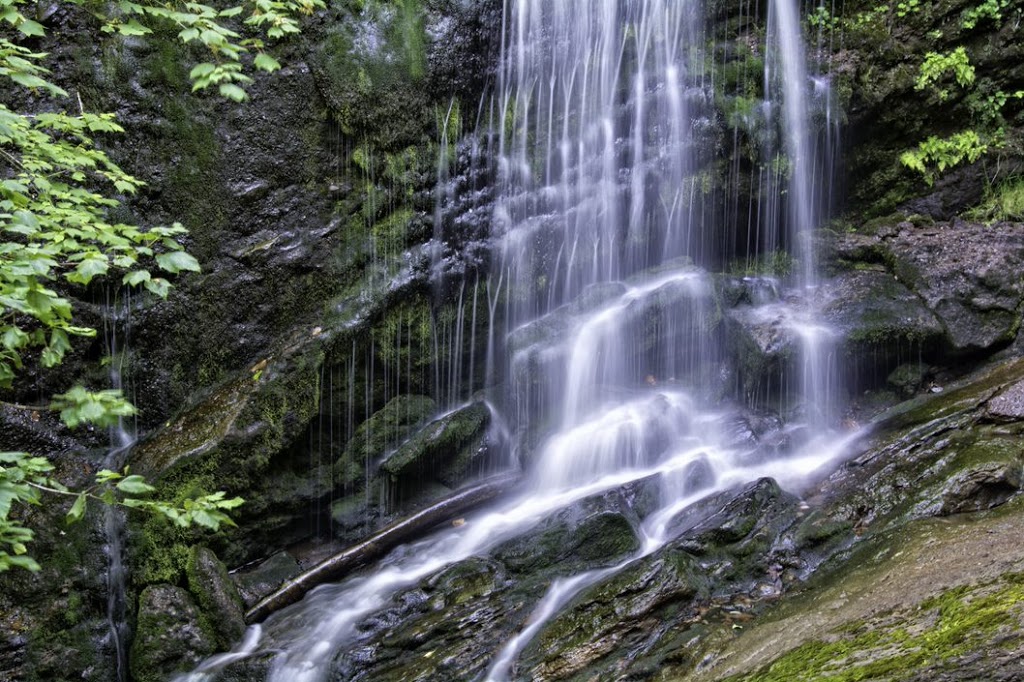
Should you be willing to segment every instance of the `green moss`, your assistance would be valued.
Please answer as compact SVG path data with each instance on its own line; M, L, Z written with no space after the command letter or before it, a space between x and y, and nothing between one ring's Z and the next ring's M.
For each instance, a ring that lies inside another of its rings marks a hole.
M436 470L440 480L453 484L463 476L475 451L474 442L482 436L490 418L490 413L486 406L480 403L475 403L425 426L383 463L382 470L388 473L394 480L411 478L428 469Z
M855 682L859 680L902 678L931 669L940 669L958 657L996 645L1001 635L1019 632L1024 596L1024 580L1020 574L1009 574L999 581L979 586L964 586L946 591L924 602L912 613L894 615L881 624L855 623L840 629L829 639L805 643L753 674L729 679L764 682L798 682L804 680L826 682Z
M427 396L403 395L393 399L358 427L337 464L336 478L340 485L347 488L361 481L368 463L382 456L405 440L413 430L423 424L434 413L436 406L433 400Z
M748 276L773 276L784 277L790 274L797 266L798 262L790 253L780 250L776 250L765 253L758 254L754 257L743 260L733 260L726 271L730 274Z

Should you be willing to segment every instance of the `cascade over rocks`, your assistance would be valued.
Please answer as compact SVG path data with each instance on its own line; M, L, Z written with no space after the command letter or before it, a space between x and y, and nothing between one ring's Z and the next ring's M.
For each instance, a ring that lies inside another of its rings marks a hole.
M628 300L645 278L587 284L569 301L512 330L505 342L520 363L486 378L525 386L532 401L572 358L563 345L578 323L620 301L631 339L615 357L633 373L618 399L670 389L686 372L655 371L665 346L684 349L697 329L720 351L687 370L710 374L708 404L738 399L746 405L728 416L721 438L755 465L808 439L784 420L800 417L794 374L801 356L799 326L813 310L836 333L834 355L849 380L850 421L876 418L853 458L819 482L780 485L766 478L705 497L667 522L672 540L641 557L643 525L660 505L657 476L586 498L549 514L528 531L416 580L356 624L358 644L329 661L331 680L452 680L484 675L501 647L527 627L551 586L573 575L623 566L568 599L518 655L514 679L717 679L757 672L765 679L815 678L823 669L814 649L851 669L861 664L901 679L1014 679L1024 645L1019 628L974 623L941 652L926 646L960 596L992 622L1014 624L1020 599L1024 409L1024 370L1019 362L1024 230L1018 222L968 222L956 216L983 197L987 168L960 167L928 188L898 161L899 153L969 115L961 97L939 105L914 88L915 67L906 56L968 43L978 52L978 77L1010 91L1024 79L1017 29L959 26L968 0L943 0L886 25L860 26L827 61L841 112L845 127L847 230L821 234L815 251L828 276L811 294L784 291L788 265L744 274L730 259L750 259L750 217L780 188L755 186L760 142L774 134L762 120L762 23L743 3L712 3L714 86L685 93L694 111L692 147L702 164L734 144L733 157L707 163L694 190L701 218L734 220L727 233L694 248L701 266L668 263L708 285L696 293L681 281ZM148 186L126 209L148 224L182 220L204 273L180 279L166 304L135 296L129 303L131 342L123 357L144 436L129 458L133 471L150 476L170 499L221 489L247 498L235 528L211 537L130 516L131 672L136 682L163 679L240 643L246 609L320 561L507 465L501 415L516 407L482 403L488 334L505 339L502 306L553 285L541 271L558 263L560 215L533 215L544 257L519 290L487 279L501 271L493 241L498 139L462 137L486 118L497 75L503 5L497 1L342 2L312 19L299 43L279 49L285 70L252 84L252 103L240 107L187 93L187 71L170 35L94 41L92 19L75 7L47 19L74 39L39 41L54 58L54 79L78 91L86 110L114 110L129 133L109 151ZM104 536L95 510L80 526L64 529L65 504L29 512L43 573L0 576L0 678L117 680L106 615ZM84 486L102 459L103 432L67 432L51 416L0 405L0 449L47 453L67 483ZM58 373L33 372L2 400L32 404L79 379L104 383L100 343L76 349ZM623 172L603 194L625 204L633 191L670 213L660 158L635 176ZM515 455L528 471L559 425L556 406L542 402ZM266 679L273 655L260 653L228 664L219 680ZM714 481L707 457L688 466L689 495ZM102 292L89 289L81 319L103 328ZM655 142L622 138L614 151L622 159L654 150ZM1008 139L1020 138L1020 103L1007 107ZM665 245L639 239L629 243L638 262ZM1020 173L1019 150L1009 149L999 172ZM356 561L357 581L382 568ZM513 207L533 201L525 190L508 201ZM668 97L661 84L639 99ZM643 440L656 449L667 439L656 433ZM782 154L771 173L790 173Z

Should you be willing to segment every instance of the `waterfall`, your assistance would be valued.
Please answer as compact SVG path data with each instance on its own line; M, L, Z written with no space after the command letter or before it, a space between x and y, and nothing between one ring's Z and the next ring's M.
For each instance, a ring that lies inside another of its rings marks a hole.
M125 546L125 524L124 511L110 504L103 509L104 518L105 552L107 556L107 618L110 638L116 663L117 682L125 682L129 679L128 662L127 577L127 569L124 562ZM128 356L131 327L131 299L129 290L125 290L123 302L115 295L112 301L108 297L104 319L104 339L109 366L110 388L124 391L125 387L124 376L125 363ZM117 422L109 428L109 449L103 463L103 468L118 471L122 469L135 439L136 429L134 423L128 424L123 417L118 417Z
M493 265L487 282L467 280L456 288L459 310L466 299L487 307L486 372L492 403L500 406L527 481L522 490L450 528L394 552L366 574L312 591L302 602L271 616L233 652L204 663L190 679L208 679L227 662L258 653L272 655L270 681L326 681L333 661L359 642L359 625L399 593L445 567L526 533L559 508L651 475L661 479L661 508L643 523L641 550L620 564L557 579L538 603L525 628L492 657L486 678L505 681L520 651L575 594L671 541L674 515L705 496L766 475L793 486L840 458L849 439L828 431L836 387L828 367L833 335L813 312L815 280L812 233L823 214L822 167L807 101L812 91L802 51L795 0L772 0L767 41L754 49L767 54L763 101L742 114L772 130L754 141L763 164L749 168L758 195L741 211L738 188L715 174L720 87L715 46L700 3L669 0L505 0L498 83L487 136L496 140L497 189L492 212ZM750 281L750 317L776 320L799 338L800 358L793 371L809 434L784 451L733 438L728 427L747 411L729 378L733 370L721 321L723 269L732 258L755 260L785 250L801 264L790 278ZM442 364L439 351L435 384L449 404L460 381L456 364ZM438 347L461 347L465 321L456 315L445 328ZM451 171L446 156L438 166L444 180ZM447 189L438 191L439 202L455 203ZM435 244L435 268L444 249Z

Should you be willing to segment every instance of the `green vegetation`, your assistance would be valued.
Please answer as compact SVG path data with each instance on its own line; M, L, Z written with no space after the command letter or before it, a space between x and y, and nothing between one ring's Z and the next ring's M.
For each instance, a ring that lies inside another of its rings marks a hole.
M1015 176L1009 178L995 186L989 188L984 199L979 206L971 210L968 215L971 219L989 221L1001 220L1016 221L1024 221L1024 177Z
M1024 90L1007 93L988 82L976 84L976 73L965 48L961 46L946 54L929 52L920 67L915 85L916 91L931 89L940 104L949 100L953 94L944 84L951 77L961 90L966 91L964 102L970 112L974 128L962 130L946 137L930 136L914 149L906 151L900 156L901 164L920 173L928 185L932 185L939 174L966 161L972 164L992 150L1003 149L1006 144L1005 121L1001 110L1010 99L1024 99Z
M15 504L42 504L43 493L74 498L74 502L66 516L67 523L72 523L83 519L89 500L160 514L182 528L196 524L216 531L222 524L234 525L225 512L243 504L241 498L225 499L225 493L219 492L186 500L180 505L146 498L156 490L139 475L104 470L97 472L95 485L84 490L72 491L48 475L55 469L47 459L16 452L0 452L0 548L0 573L15 567L36 571L40 569L39 564L27 554L27 545L33 538L34 532L8 516Z
M952 74L960 87L965 88L973 84L976 76L974 68L971 64L965 48L961 46L947 54L942 54L931 52L927 54L919 69L919 74L914 88L919 91L941 82L948 73ZM944 101L950 97L949 89L937 89L939 100Z
M61 364L74 336L92 337L96 330L74 324L71 300L57 289L88 286L94 279L119 274L122 285L143 288L165 299L172 284L151 272L154 268L168 274L199 270L199 263L177 240L186 231L180 224L145 229L117 221L122 197L133 194L144 184L118 167L99 146L95 136L123 132L112 114L86 112L79 95L76 114L62 110L70 101L67 91L50 81L45 56L23 44L48 36L36 7L25 0L0 1L0 75L9 87L49 101L42 111L20 112L0 103L0 154L9 170L0 181L0 388L10 388L28 353L38 352L39 364L46 369ZM299 32L298 17L324 6L321 0L260 0L219 10L199 3L140 4L126 1L109 7L81 0L67 2L84 8L99 19L101 32L137 38L154 32L154 27L174 27L181 43L202 45L213 60L196 65L189 74L194 91L216 86L220 95L238 102L248 98L243 86L251 81L241 60L252 53L252 68L270 73L281 67L265 50L265 42ZM42 493L74 497L67 521L81 519L89 499L154 512L181 526L196 524L213 529L231 521L225 512L243 503L240 498L226 499L222 492L198 496L179 505L146 498L154 489L139 476L105 470L98 473L94 487L73 492L49 476L54 467L46 459L19 452L0 452L0 573L14 566L36 571L40 567L26 552L34 533L11 515L22 504L42 504ZM52 406L70 428L85 423L108 425L136 411L117 391L90 392L79 386L57 397ZM256 37L243 37L229 23L245 14L241 22Z
M928 185L933 184L937 174L957 165L966 160L971 163L976 161L990 148L982 140L978 133L972 130L966 130L946 138L932 136L919 144L917 149L904 152L899 159L906 166L921 173Z
M910 624L897 614L880 624L857 623L845 628L828 641L809 642L785 654L765 669L739 679L751 682L794 682L798 681L853 682L857 680L898 678L911 672L949 665L957 658L998 639L1000 631L1018 628L1021 615L1020 605L1024 597L1024 581L1020 574L1009 574L1002 581L982 586L964 586L948 590L922 603L917 610L928 617L910 616Z
M1002 20L1004 12L1010 8L1010 0L985 0L980 4L964 11L961 18L961 27L967 30L973 29L980 24L988 20L998 22ZM1016 12L1020 13L1019 8Z

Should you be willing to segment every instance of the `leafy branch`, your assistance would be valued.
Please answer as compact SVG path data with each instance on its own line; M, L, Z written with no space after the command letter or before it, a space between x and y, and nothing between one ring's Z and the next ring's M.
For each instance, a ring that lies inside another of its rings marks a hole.
M48 460L21 452L0 452L0 573L15 567L37 572L41 567L28 553L28 544L34 539L34 532L10 516L16 504L42 506L44 494L74 498L74 502L64 518L69 525L84 518L89 501L110 506L119 506L161 515L182 528L197 525L216 531L223 525L235 526L226 512L243 504L240 497L229 498L221 491L187 500L180 505L145 497L157 491L141 475L129 474L128 467L122 473L103 469L96 474L95 484L84 490L73 491L49 476L54 467Z

